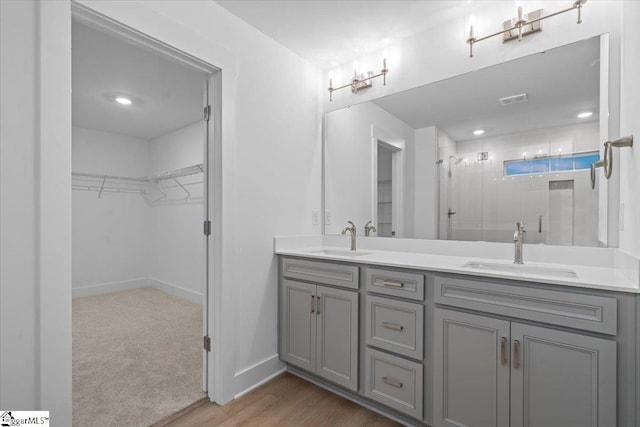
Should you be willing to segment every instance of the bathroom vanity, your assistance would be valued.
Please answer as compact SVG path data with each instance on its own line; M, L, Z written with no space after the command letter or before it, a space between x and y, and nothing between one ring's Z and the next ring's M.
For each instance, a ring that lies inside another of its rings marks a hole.
M279 249L280 356L291 372L406 424L436 426L523 426L602 427L635 425L637 392L637 340L638 284L618 276L614 269L592 267L525 264L528 269L514 271L511 262L485 262L477 259L471 266L460 257L416 253L367 250L352 251L327 247L308 249Z

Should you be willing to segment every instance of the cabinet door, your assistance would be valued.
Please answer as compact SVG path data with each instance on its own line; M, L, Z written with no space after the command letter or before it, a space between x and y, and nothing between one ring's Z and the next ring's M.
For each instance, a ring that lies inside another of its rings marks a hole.
M528 325L512 323L511 331L513 346L511 381L511 427L607 427L616 425L616 345L614 341ZM519 347L516 354L515 345Z
M358 381L358 294L354 292L318 286L317 291L317 316L316 373L320 376L351 390L358 391Z
M510 326L509 322L497 319L436 308L434 319L434 426L439 427L509 427L509 338Z
M315 336L316 327L315 300L316 285L292 281L284 279L282 283L281 324L281 332L282 341L281 358L288 363L313 372L315 368L316 343Z

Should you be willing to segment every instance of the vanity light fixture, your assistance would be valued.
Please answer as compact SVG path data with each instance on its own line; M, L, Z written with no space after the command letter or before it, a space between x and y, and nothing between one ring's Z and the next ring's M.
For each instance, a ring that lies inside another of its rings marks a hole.
M350 83L334 88L333 85L332 78L329 79L329 86L328 90L330 94L330 101L332 101L332 96L333 92L347 87L351 87L352 93L356 93L360 90L372 87L372 80L378 77L383 76L383 85L386 85L386 75L388 71L385 57L383 60L383 65L382 69L379 74L375 75L374 76L373 71L368 71L365 77L365 73L360 73L356 70L354 70L354 74L352 79Z
M497 32L480 38L476 38L473 24L469 29L469 36L466 41L469 45L469 57L473 57L473 45L479 42L499 35L503 35L503 43L516 39L521 42L524 36L537 32L542 31L542 20L577 9L578 13L577 24L582 23L581 14L581 9L587 0L575 0L570 8L565 9L548 15L543 15L543 10L539 9L526 14L523 13L522 5L517 8L517 17L503 22L503 30Z
M592 116L593 114L593 113L589 111L587 112L583 112L578 114L577 117L578 118L582 119L587 118Z

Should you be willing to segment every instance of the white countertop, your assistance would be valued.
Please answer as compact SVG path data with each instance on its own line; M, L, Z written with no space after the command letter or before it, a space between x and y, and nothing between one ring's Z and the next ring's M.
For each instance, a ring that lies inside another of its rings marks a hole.
M357 256L339 254L349 252L346 247L312 246L295 248L290 245L276 245L275 254L322 260L340 261L353 263L394 267L467 275L482 277L506 279L594 289L606 290L631 293L640 293L639 283L631 280L620 270L612 267L532 262L525 262L525 267L539 267L553 269L571 270L576 273L576 277L559 277L554 275L534 274L529 272L492 270L486 267L481 270L462 266L470 262L477 262L483 264L499 264L509 268L513 266L512 262L502 259L496 259L398 251L389 251L369 249L360 249L355 253L362 254ZM337 254L327 254L317 252L324 250L336 250Z

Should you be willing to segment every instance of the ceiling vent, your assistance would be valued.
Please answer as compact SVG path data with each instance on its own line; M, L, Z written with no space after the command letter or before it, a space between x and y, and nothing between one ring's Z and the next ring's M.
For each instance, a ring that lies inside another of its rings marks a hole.
M500 98L499 101L502 106L505 106L514 104L519 103L526 102L528 99L527 93L522 93L524 94L521 94Z

